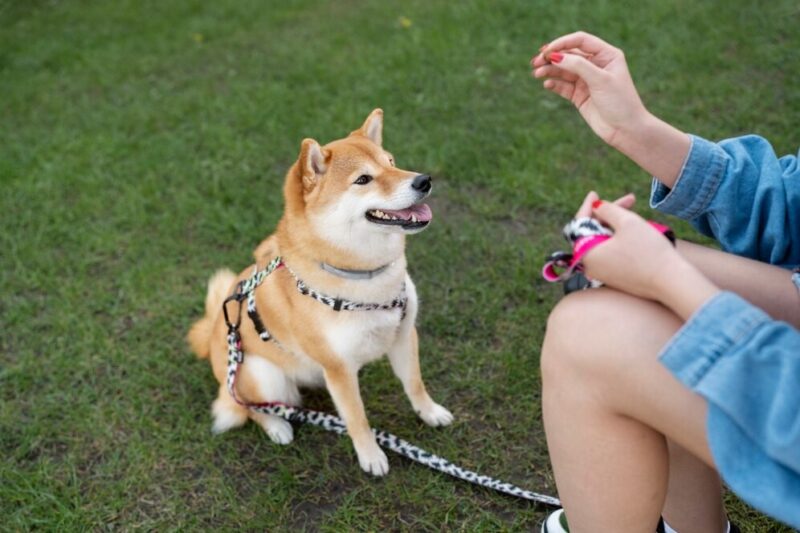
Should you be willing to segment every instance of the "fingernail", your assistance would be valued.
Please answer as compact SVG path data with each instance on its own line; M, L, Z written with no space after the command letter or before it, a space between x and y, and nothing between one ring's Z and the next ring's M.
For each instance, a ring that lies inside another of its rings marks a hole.
M554 52L549 55L549 61L552 63L559 63L561 62L563 58L563 54L556 52Z
M599 199L593 202L592 203L592 208L595 209L599 208L603 203L603 201Z

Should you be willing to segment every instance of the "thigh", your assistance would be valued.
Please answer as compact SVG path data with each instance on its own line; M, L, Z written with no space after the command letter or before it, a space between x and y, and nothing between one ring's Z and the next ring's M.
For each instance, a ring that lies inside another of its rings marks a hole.
M593 397L592 402L605 406L617 414L639 421L679 444L713 468L706 432L707 403L703 398L683 385L658 360L658 354L683 323L679 318L660 304L613 290L604 288L573 293L560 302L550 317L543 353L543 376L547 385L548 374L559 381L558 374L566 371L575 376L584 390L573 392Z
M791 280L792 273L788 270L764 263L684 241L677 241L677 249L707 277L722 289L734 292L766 312L775 319L785 321L800 329L800 292Z

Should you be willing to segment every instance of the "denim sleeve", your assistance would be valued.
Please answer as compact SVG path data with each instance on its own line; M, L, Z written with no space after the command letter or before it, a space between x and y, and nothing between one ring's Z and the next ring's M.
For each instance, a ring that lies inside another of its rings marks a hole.
M800 527L800 332L785 323L773 320L761 310L732 293L724 292L711 299L684 325L663 350L660 359L682 383L705 398L708 402L707 439L716 465L725 482L741 497L756 507L796 527Z
M674 187L670 189L654 179L650 206L690 221L703 234L716 238L725 251L788 268L800 264L800 167L797 156L777 157L769 142L759 136L750 135L714 143L692 135L690 151Z

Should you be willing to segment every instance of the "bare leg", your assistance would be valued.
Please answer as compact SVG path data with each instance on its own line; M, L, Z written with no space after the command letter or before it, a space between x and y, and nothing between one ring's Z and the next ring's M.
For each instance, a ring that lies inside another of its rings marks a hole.
M675 443L669 440L669 482L666 503L662 514L667 523L679 533L717 533L721 531L720 526L725 524L727 520L722 501L722 490L720 480L716 471Z
M791 280L791 273L784 269L685 241L678 241L677 245L680 252L721 288L735 292L777 319L786 321L800 328L800 295ZM721 498L721 484L717 472L676 444L669 442L670 473L668 494L663 514L667 523L681 533L700 533L719 530L718 523L725 523L725 514Z
M791 274L788 270L685 241L678 241L677 246L678 250L707 277L722 289L734 292L766 312L775 319L785 321L800 329L800 293L791 280Z
M656 360L660 349L682 324L677 317L660 305L611 290L599 289L572 295L564 299L551 314L542 352L544 422L558 487L573 532L603 531L634 532L653 531L664 506L667 492L669 462L666 436L708 465L713 465L705 434L706 402L684 387Z

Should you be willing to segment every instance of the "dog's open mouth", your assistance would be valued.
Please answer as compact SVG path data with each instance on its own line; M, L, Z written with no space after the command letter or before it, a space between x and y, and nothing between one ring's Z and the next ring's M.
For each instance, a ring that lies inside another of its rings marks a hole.
M429 206L424 204L415 204L407 208L399 210L373 209L366 212L366 218L371 222L379 224L400 226L404 229L415 229L422 228L428 225L432 218L432 212Z

